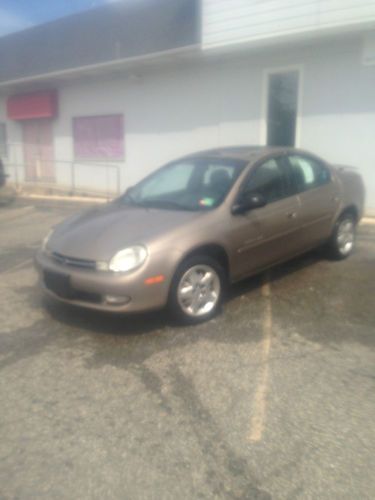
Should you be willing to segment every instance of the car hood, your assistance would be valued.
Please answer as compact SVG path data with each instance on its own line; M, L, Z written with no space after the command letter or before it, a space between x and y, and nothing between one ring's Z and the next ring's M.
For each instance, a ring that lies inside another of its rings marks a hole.
M52 251L76 258L94 260L110 260L116 252L129 246L139 244L147 244L159 236L165 235L183 224L202 216L202 212L177 211L145 208L114 204L110 204L104 207L97 208L72 217L57 226L48 243L48 248Z

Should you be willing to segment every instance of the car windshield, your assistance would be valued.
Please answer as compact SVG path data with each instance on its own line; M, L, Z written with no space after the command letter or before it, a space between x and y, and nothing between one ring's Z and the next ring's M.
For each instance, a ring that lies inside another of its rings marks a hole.
M243 160L210 158L192 158L171 163L157 171L126 192L119 200L123 203L127 203L145 207L175 210L185 210L194 211L209 210L215 208L221 204L227 195L233 184L247 163Z

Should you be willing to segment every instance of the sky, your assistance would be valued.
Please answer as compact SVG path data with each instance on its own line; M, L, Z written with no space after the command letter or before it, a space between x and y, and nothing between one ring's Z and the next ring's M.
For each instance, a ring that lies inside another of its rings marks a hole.
M0 0L0 36L1 36L58 18L105 4L117 0Z

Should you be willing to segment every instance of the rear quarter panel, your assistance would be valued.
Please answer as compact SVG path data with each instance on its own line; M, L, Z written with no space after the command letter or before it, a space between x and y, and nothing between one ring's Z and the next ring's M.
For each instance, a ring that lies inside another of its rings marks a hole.
M365 187L361 176L355 168L346 166L334 165L333 169L340 192L340 207L339 211L340 213L348 207L355 207L358 215L358 222L362 217L364 212L365 200Z

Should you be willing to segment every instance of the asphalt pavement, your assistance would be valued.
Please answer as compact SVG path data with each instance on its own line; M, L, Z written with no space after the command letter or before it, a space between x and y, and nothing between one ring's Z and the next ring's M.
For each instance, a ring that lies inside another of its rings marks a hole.
M49 228L80 207L59 203L26 202L0 207L0 500L101 499L151 500L238 499L375 499L375 225L360 226L356 253L343 263L327 260L322 252L313 252L234 287L219 317L195 328L175 326L163 312L134 316L116 317L65 307L44 299L36 285L37 279L32 263L34 253Z

